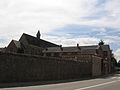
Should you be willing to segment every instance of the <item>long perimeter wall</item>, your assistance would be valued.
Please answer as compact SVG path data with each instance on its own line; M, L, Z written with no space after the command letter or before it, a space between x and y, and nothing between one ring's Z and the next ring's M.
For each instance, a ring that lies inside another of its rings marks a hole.
M74 61L70 60L66 60L55 58L49 58L37 56L22 55L18 54L4 53L0 53L0 82L20 82L27 81L25 82L32 81L37 81L54 80L66 79L79 78L85 76L91 76L92 74L92 63L82 62Z

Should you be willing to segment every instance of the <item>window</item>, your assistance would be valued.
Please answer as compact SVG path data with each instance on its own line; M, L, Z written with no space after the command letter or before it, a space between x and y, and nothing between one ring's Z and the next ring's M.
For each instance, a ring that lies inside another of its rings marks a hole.
M51 54L50 53L46 53L46 56L51 56Z
M72 54L76 55L78 53L76 52L72 52Z
M69 52L70 53L66 53L69 55L73 54Z
M63 52L62 55L67 55L67 53L65 52Z
M109 56L108 55L107 51L105 51L103 52L104 56L105 57Z
M24 50L23 49L19 49L18 48L17 53L24 53Z
M59 53L54 53L54 56L57 57L59 56Z
M96 49L96 54L98 54L98 49Z
M44 53L40 53L41 56L44 56Z

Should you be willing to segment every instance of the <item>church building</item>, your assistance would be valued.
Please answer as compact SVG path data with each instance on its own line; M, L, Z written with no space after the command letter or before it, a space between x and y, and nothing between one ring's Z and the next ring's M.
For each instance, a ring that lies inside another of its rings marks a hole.
M41 55L42 54L42 50L46 49L44 48L53 47L58 47L59 45L46 41L40 38L41 35L40 32L39 30L38 33L37 32L36 37L23 33L23 34L19 40L20 41L12 40L6 49L6 52L15 53L21 53L28 54L37 55Z

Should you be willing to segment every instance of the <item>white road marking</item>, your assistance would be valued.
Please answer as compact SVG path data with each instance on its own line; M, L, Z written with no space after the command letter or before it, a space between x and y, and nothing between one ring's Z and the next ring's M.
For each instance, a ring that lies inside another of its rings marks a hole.
M116 78L118 77L112 77L112 79Z
M117 78L120 79L120 77Z
M104 83L91 86L81 88L77 89L74 90L84 90L96 87L105 85L113 83L120 81L120 80L117 80L113 81Z

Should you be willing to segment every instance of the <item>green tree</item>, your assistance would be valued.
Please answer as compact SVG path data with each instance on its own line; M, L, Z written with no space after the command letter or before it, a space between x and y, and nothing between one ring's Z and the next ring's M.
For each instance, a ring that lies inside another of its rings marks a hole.
M120 67L120 59L117 64L118 67Z
M118 64L116 58L113 56L111 59L115 66L119 65Z

